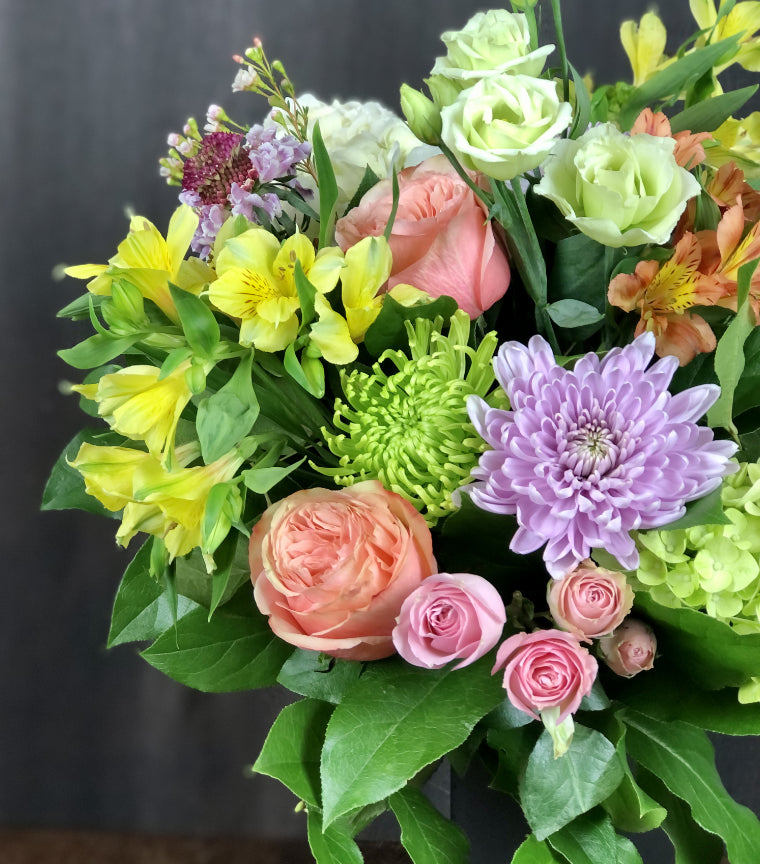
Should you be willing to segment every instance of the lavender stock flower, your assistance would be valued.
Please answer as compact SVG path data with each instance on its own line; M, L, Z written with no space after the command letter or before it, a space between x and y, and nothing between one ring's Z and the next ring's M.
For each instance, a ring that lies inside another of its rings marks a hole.
M638 553L629 531L664 526L683 515L685 503L704 496L720 485L722 477L736 469L728 460L737 448L732 442L714 440L712 430L695 424L720 394L717 385L701 385L672 396L666 389L679 363L675 357L665 357L646 370L654 351L654 336L647 332L625 347L611 350L602 361L592 352L578 361L572 371L558 366L548 344L539 336L532 337L527 347L514 341L503 344L494 363L496 376L511 402L511 412L492 408L476 395L468 398L468 412L477 432L492 447L483 454L472 474L476 481L465 488L476 505L488 511L516 515L519 526L510 548L520 554L530 553L546 543L544 558L550 574L559 579L591 554L591 548L606 548L626 570L638 566Z

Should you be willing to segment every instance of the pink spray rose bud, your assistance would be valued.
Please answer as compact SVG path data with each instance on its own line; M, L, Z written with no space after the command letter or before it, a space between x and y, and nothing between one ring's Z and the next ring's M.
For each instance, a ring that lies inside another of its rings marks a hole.
M656 638L650 627L637 619L628 618L610 635L600 640L599 647L604 661L608 667L618 675L626 677L632 677L642 671L650 670L653 666L656 650Z
M410 284L434 297L450 295L471 318L475 318L503 296L509 284L510 270L506 254L497 241L485 207L471 189L459 176L444 156L436 156L398 174L399 204L389 240L393 261L388 290L399 284ZM393 197L391 180L382 180L365 194L359 205L336 223L336 242L345 251L365 237L383 235L391 211Z
M512 705L539 720L539 712L554 708L560 708L557 724L576 711L583 697L590 692L598 670L597 662L572 634L557 630L540 630L530 633L518 633L508 638L499 648L492 673L504 669L504 688Z
M549 609L556 626L573 634L584 642L607 635L620 625L632 607L634 597L632 589L627 583L624 574L596 566L590 560L586 560L564 577L550 582L547 592Z
M454 668L466 666L483 656L499 642L506 619L504 604L497 590L485 578L469 573L439 573L430 576L404 600L392 636L397 651L409 664L437 670L456 658L461 660Z
M404 599L426 578L438 570L433 554L431 533L423 518L407 500L371 479L340 490L304 489L270 505L252 531L249 554L255 601L276 635L295 646L353 660L375 660L395 653L391 634Z

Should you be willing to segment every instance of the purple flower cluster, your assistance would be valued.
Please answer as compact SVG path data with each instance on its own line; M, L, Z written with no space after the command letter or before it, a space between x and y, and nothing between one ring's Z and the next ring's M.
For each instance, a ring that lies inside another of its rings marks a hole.
M281 201L271 185L275 183L298 188L295 177L296 165L311 154L311 145L283 132L279 127L252 126L246 136L228 131L214 131L204 136L198 152L184 161L183 171L181 201L195 208L199 216L199 225L191 244L192 250L204 258L209 255L219 228L229 215L242 215L253 222L257 221L256 209L260 209L271 219L281 215Z
M629 531L661 527L684 515L685 503L704 496L718 487L723 476L736 469L730 459L737 447L731 442L714 440L712 430L695 423L720 395L717 385L702 385L671 396L667 389L679 361L669 355L646 369L654 354L654 336L646 332L625 347L612 349L601 361L593 352L580 359L571 371L558 366L549 345L539 336L532 337L527 347L514 341L503 344L494 363L497 378L509 398L512 411L494 409L476 395L468 398L468 412L477 432L490 446L473 472L475 482L464 488L477 506L488 511L516 515L519 526L509 548L524 555L546 544L544 559L551 575L560 579L590 555L593 548L605 548L627 570L638 566L638 553Z

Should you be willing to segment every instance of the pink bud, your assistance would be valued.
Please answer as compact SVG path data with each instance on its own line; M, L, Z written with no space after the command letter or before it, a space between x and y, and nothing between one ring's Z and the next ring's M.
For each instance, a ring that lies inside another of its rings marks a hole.
M656 651L656 639L650 627L637 619L627 618L611 635L601 639L599 645L602 656L607 666L616 674L626 677L632 677L642 671L652 669Z

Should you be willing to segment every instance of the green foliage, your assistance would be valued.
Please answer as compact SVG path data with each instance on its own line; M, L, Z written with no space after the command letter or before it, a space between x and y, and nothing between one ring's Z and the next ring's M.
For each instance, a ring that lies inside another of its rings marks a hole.
M686 108L670 118L671 131L674 135L682 131L689 131L693 133L704 132L713 132L730 117L734 116L739 109L753 96L758 89L758 85L754 85L721 94Z
M512 859L511 864L557 864L561 860L555 856L547 842L537 840L534 835L529 835L516 851Z
M319 241L319 249L325 248L331 242L333 234L337 208L338 188L333 169L324 142L318 122L314 126L312 138L313 156L318 178L318 183L320 195L320 209L319 218L320 222Z
M195 602L183 596L173 597L167 585L159 582L150 576L151 549L155 541L151 537L141 548L125 571L115 598L107 644L109 648L124 643L138 641L152 641L173 627L175 622L199 607Z
M352 835L343 824L334 823L323 830L322 823L322 816L319 810L310 810L308 812L307 832L309 844L316 864L362 864L363 856Z
M196 355L201 358L210 359L214 356L214 352L220 341L220 333L219 326L213 313L203 300L191 293L169 283L170 292L178 313L183 331L188 344Z
M623 779L623 771L614 745L600 733L595 730L576 724L572 743L564 756L554 759L552 738L546 730L541 734L529 758L524 775L520 779L520 801L528 823L539 840L546 839L576 818L602 802L614 791Z
M308 805L319 807L321 803L319 768L326 727L332 712L332 706L327 703L312 699L303 699L283 708L270 730L258 758L252 767L253 771L273 777L281 782Z
M408 348L408 338L405 322L420 318L433 321L438 317L449 319L456 310L457 304L451 297L442 296L429 303L407 307L400 304L388 294L384 299L380 312L365 334L364 345L371 356L377 358L387 349Z
M713 748L705 733L688 724L675 722L667 723L649 718L628 709L622 715L627 727L628 751L631 757L659 778L671 792L689 805L693 819L705 830L722 838L726 845L728 856L732 864L755 864L760 843L760 822L752 811L734 801L725 790L715 766Z
M296 649L286 661L277 678L278 683L295 693L334 704L339 704L359 679L362 664L356 661L336 659L315 651Z
M469 841L459 827L441 815L419 789L408 786L390 796L389 803L400 825L402 844L409 854L413 864L469 864Z
M732 524L730 519L726 515L721 500L721 489L719 488L695 501L689 502L686 506L686 513L677 520L662 527L666 531L682 530L687 528L704 525L711 525Z
M209 621L207 610L200 608L192 611L177 621L176 626L162 634L142 655L147 662L178 682L206 692L226 692L270 686L275 683L278 672L293 649L274 635L269 627L267 618L259 613L250 597L250 593L246 591L245 602L220 607Z
M560 830L547 838L549 845L573 864L630 864L641 864L641 859L628 841L617 836L609 818L597 808L575 819ZM620 850L624 855L624 859L619 856Z
M487 674L494 659L486 657L463 669L430 670L412 667L396 659L370 666L336 709L328 726L322 758L322 783L325 824L329 825L341 816L396 792L422 769L462 743L478 721L501 701L503 694L499 681Z

